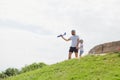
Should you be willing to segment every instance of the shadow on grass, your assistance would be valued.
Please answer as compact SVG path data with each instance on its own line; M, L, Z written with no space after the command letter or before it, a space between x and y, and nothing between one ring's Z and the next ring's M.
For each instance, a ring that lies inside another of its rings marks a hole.
M113 53L118 55L119 58L120 56L120 51L118 52L119 51L111 53L109 54L113 54Z
M117 56L120 57L120 52L115 52L119 55Z
M118 57L120 57L120 53L118 53Z

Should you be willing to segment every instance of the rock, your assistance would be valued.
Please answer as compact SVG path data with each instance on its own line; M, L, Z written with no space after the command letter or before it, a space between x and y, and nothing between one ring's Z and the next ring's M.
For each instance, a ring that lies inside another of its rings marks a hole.
M120 41L113 41L115 42L111 42L98 45L93 48L89 51L89 54L100 54L114 52L120 52Z

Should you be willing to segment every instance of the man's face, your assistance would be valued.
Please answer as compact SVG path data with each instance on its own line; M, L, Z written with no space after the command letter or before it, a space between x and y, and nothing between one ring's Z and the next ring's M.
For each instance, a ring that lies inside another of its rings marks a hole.
M75 31L72 31L71 34L74 35L75 35Z

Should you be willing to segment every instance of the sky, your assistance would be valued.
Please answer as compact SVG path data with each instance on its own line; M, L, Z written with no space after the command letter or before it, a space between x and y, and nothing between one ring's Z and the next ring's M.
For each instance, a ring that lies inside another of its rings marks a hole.
M79 38L84 40L84 44L85 54L87 54L90 49L96 45L107 42L115 41L120 40L120 33L119 35L120 29L120 0L0 0L0 71L4 70L9 67L21 68L22 67L29 64L36 62L43 62L47 64L52 64L66 60L67 60L68 52L71 43L63 41L61 38L57 38L56 36L65 32L67 33L66 38L68 38L72 35L70 33L72 29L76 30L77 34L81 37Z

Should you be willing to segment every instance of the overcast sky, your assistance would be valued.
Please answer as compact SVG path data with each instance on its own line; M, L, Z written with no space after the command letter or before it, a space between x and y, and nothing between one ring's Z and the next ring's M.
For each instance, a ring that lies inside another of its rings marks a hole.
M70 44L70 42L66 42L61 39L56 37L59 34L66 32L67 34L67 38L71 37L70 32L73 28L77 31L77 35L79 35L84 41L85 49L85 53L86 53L93 47L98 44L99 44L111 41L115 41L120 40L120 0L0 0L0 71L5 69L9 67L13 67L20 68L25 65L30 64L34 62L44 62L47 64L51 64L62 61L67 59L68 51Z

